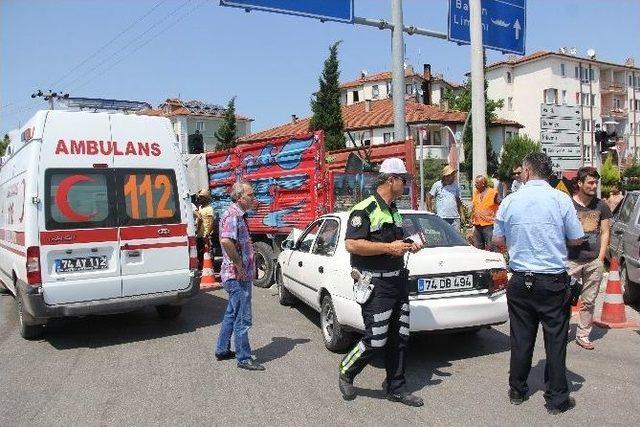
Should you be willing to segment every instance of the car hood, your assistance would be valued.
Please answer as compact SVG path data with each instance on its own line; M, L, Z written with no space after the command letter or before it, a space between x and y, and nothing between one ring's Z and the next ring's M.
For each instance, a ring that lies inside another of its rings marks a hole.
M482 270L498 268L506 268L505 260L501 254L482 250L469 246L426 248L417 253L409 255L408 264L408 268L411 276L422 275L443 274L455 272L462 272Z

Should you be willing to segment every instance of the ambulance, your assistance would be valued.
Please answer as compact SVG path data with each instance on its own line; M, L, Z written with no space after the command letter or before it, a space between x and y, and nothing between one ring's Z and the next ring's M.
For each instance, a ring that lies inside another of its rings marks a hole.
M183 166L170 121L165 118L119 113L46 110L37 112L12 140L0 167L0 283L15 296L21 336L28 339L40 337L48 320L53 318L127 312L145 306L155 306L160 318L174 318L180 314L183 301L199 291L193 215Z

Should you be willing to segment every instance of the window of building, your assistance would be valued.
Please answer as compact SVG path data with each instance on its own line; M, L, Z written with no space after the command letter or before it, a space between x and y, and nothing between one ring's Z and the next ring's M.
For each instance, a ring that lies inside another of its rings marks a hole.
M406 84L405 91L406 94L411 95L414 93L414 86L411 84Z
M618 98L613 98L613 107L617 109L620 109L622 104L620 99Z
M374 99L378 99L379 97L379 86L377 85L373 85L372 88L372 98Z
M557 89L549 88L551 89L545 89L543 92L544 102L547 104L556 104L558 99L558 93Z
M640 99L636 99L635 102L635 109L636 111L640 110Z
M560 67L561 76L564 77L566 76L565 68L565 64L561 62Z
M439 132L433 132L433 145L441 145L441 133Z
M387 96L391 96L392 93L391 84L390 82L386 82L386 86L385 84Z
M633 75L629 75L629 86L633 86Z
M508 70L506 74L507 82L508 83L512 83L512 73L509 71Z
M201 133L203 133L205 130L205 122L203 121L197 121L196 124L196 130L197 130Z
M505 133L506 137L505 135L505 140L508 141L510 140L512 136L512 132L510 131L506 131Z
M566 90L562 90L562 104L567 104L567 92Z
M583 120L582 130L585 132L590 132L596 128L594 128L595 120Z
M353 102L359 102L359 92L356 90L352 92L353 100Z
M371 139L365 139L363 142L364 146L369 147L371 144Z
M580 92L576 92L576 102L575 100L576 105L580 105L581 104L581 100L580 96L581 96Z
M390 132L387 132L383 133L383 141L384 143L388 143L392 141L392 133Z
M509 111L512 111L513 109L513 99L512 97L508 97L507 100L507 107Z

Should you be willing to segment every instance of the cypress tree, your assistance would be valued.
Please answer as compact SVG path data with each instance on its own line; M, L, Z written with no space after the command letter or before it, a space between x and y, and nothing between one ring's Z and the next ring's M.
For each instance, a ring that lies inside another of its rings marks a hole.
M346 147L346 143L344 133L344 125L341 114L339 82L339 62L337 56L340 40L329 47L329 57L325 60L323 72L319 80L319 90L315 95L315 99L311 99L311 108L313 115L310 121L309 130L312 131L323 129L325 138L325 147L327 151L341 149Z
M220 142L215 149L222 150L232 148L237 145L236 130L237 130L235 110L235 96L228 103L223 115L223 122L219 129L215 132L214 136Z

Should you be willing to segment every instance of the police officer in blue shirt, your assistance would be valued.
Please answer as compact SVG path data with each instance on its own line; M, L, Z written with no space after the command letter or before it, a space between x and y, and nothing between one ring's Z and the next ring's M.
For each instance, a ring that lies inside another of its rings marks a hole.
M522 180L525 184L519 191L505 198L497 212L493 235L493 242L500 247L507 247L510 259L509 266L513 273L507 289L507 300L509 313L511 353L509 383L509 397L512 404L520 404L528 398L527 379L530 371L534 347L539 324L543 325L546 359L544 378L547 389L544 395L548 412L555 415L575 407L575 400L569 396L566 374L566 351L570 314L570 278L567 272L567 246L580 245L584 234L572 202L569 196L551 187L546 181L552 173L551 159L544 153L531 153L525 157L522 167Z

